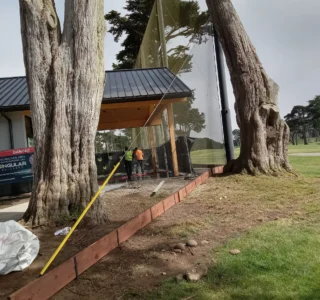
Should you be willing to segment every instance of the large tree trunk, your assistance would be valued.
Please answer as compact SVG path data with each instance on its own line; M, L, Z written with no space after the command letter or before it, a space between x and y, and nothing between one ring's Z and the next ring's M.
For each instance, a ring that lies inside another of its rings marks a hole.
M98 122L104 82L104 60L103 55L105 28L103 0L66 0L63 34L61 30L55 7L54 0L20 0L21 31L26 72L29 92L35 144L34 181L32 194L28 209L24 216L25 221L31 219L34 224L41 224L56 220L60 215L69 215L72 207L84 207L97 190L97 178L94 143ZM98 199L87 216L92 223L99 223L106 221L106 215Z
M241 136L240 153L239 158L229 163L226 167L226 171L237 172L246 171L251 174L261 173L268 174L283 170L291 170L288 158L287 150L289 139L289 128L285 122L281 120L277 103L278 86L268 77L244 28L230 0L207 0L209 11L212 17L213 23L218 33L219 39L223 47L232 82L235 98L235 109Z
M308 134L307 129L305 126L303 129L303 133L304 145L308 145Z
M290 142L293 144L291 145L295 145L295 133L291 131L290 132Z

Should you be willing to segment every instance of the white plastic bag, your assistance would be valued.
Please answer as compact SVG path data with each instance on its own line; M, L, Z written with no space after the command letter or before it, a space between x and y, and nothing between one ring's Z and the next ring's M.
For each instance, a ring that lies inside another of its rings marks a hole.
M31 232L25 228L15 221L11 220L6 222L0 222L0 275L5 275L13 271L21 271L30 265L37 256L39 251L40 245L38 238Z
M64 236L68 234L71 229L71 227L65 227L65 228L58 230L54 233L55 236L59 235L63 235Z

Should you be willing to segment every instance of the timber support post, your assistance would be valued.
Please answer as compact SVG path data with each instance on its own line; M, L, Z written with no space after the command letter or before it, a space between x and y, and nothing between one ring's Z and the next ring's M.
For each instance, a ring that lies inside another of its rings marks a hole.
M174 125L173 112L172 106L170 103L167 107L168 119L169 131L171 147L172 155L173 172L175 177L179 176L179 172L177 154L176 150L175 133Z
M155 174L157 174L157 168L156 157L155 142L154 138L153 127L151 126L148 127L149 132L149 136L151 149L152 155L152 163L153 169Z

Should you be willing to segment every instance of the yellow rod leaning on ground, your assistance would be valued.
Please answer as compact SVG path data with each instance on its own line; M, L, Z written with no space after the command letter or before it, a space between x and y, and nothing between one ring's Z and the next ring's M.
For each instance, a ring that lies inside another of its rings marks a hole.
M43 275L49 267L54 260L65 244L76 228L88 211L103 189L109 181L116 171L120 164L120 162L118 162L104 182L91 200L86 207L69 232L65 237L53 254L50 258L49 260L42 270L41 269L40 275Z

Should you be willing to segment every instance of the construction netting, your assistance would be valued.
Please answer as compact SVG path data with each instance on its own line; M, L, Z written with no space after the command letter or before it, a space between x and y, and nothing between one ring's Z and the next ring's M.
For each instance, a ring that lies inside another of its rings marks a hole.
M192 164L197 166L225 164L225 156L219 99L215 55L212 26L207 11L205 0L193 1L167 0L157 0L154 5L136 63L136 68L167 67L193 91L193 96L188 98L186 103L173 103L173 109L176 137L187 137L190 145L191 159ZM157 147L169 140L167 118L167 112L164 110L162 125L154 129L156 133Z
M158 198L149 196L161 181L165 180L157 196L163 197L177 190L186 184L186 179L193 178L209 167L226 164L224 145L218 82L212 24L209 17L205 0L192 1L172 0L156 0L153 7L136 62L136 68L151 68L166 67L174 74L170 80L173 82L178 78L192 90L192 96L181 102L177 101L171 104L172 112L167 108L162 110L161 125L98 132L97 137L100 147L96 156L99 179L101 183L124 154L126 145L133 152L137 147L143 151L143 166L133 155L132 168L132 175L129 179L124 159L116 173L111 179L107 194L110 217L114 219L128 218L145 208L151 206ZM175 153L173 151L168 119L169 113L173 113L175 146ZM155 106L154 113L160 108L170 90L170 85L167 91ZM176 172L174 160L175 155L177 159L178 173Z

